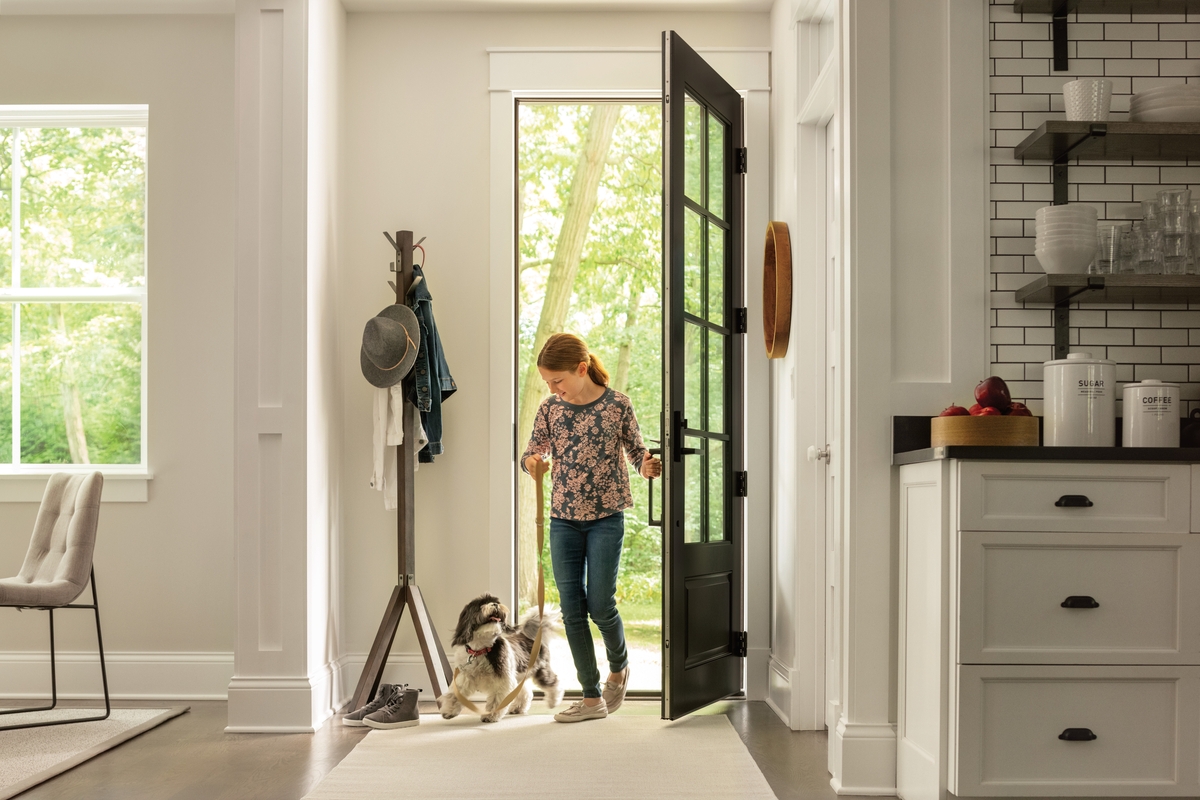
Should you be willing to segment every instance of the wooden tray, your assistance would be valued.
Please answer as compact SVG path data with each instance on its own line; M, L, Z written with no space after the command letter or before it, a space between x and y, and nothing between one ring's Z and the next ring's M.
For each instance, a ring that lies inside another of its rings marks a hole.
M1039 419L1031 416L954 416L950 417L934 417L931 421L931 447L938 447L960 445L983 446L1039 446Z

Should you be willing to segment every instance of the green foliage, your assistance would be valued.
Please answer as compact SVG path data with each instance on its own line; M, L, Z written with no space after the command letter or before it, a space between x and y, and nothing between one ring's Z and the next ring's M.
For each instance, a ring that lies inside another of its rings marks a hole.
M116 289L145 286L146 131L142 128L0 128L0 285L13 288ZM142 369L142 308L133 302L21 302L20 307L20 447L22 464L71 464L70 426L86 447L89 464L135 464L141 462ZM0 463L11 463L14 396L12 352L14 305L0 306ZM20 179L20 231L13 237L14 180ZM19 241L19 277L14 275L14 237ZM14 176L12 155L20 151L20 168Z
M583 253L565 329L582 335L616 380L623 346L628 348L628 371L623 391L630 397L645 439L660 439L661 377L661 112L659 104L625 104L613 137ZM593 106L580 104L520 104L518 142L520 280L518 322L520 375L534 364L533 340L540 316L546 280L570 190L571 180ZM647 527L647 482L629 467L635 506L626 512L626 532L618 590L619 603L661 604L661 543L658 528ZM558 600L546 547L543 558L547 579L547 599Z

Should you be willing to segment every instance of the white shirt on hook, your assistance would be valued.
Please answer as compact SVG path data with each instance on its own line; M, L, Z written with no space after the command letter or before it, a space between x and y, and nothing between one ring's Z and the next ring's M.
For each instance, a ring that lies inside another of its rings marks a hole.
M396 447L403 444L403 389L401 384L388 388L375 388L373 396L373 468L370 485L373 489L384 492L385 509L392 510L398 508ZM418 468L417 454L429 442L418 413L414 415L417 443L413 451L414 469Z

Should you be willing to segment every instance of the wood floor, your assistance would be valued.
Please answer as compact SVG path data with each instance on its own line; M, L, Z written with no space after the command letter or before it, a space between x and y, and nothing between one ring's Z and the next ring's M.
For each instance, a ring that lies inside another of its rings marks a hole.
M366 735L366 729L344 727L336 717L315 734L225 734L226 703L215 701L192 702L191 711L20 795L18 800L300 800ZM826 768L826 734L822 732L791 732L763 702L723 702L699 713L727 715L780 800L821 800L835 797ZM658 702L628 701L621 713L658 714ZM163 706L179 704L164 702L121 702L120 706ZM398 786L397 798L404 795Z

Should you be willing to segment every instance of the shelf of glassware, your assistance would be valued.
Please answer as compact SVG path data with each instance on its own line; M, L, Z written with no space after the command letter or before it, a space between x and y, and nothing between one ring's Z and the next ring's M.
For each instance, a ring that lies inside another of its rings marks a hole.
M1177 303L1200 302L1200 275L1167 275L1133 274L1096 275L1080 274L1046 274L1038 277L1014 293L1017 302L1034 303L1048 303L1059 306L1074 302L1087 303L1115 303L1134 302L1157 303Z

